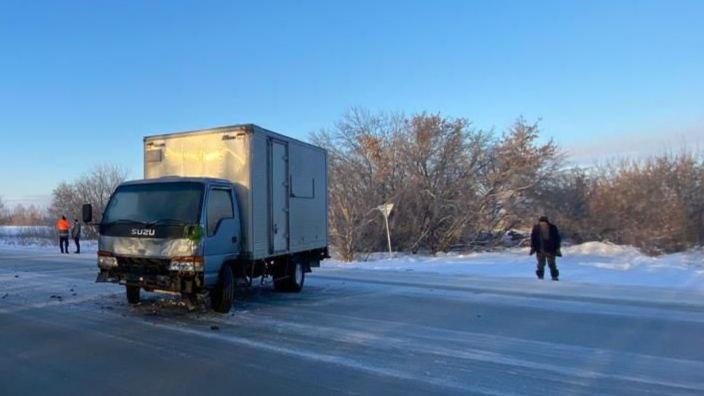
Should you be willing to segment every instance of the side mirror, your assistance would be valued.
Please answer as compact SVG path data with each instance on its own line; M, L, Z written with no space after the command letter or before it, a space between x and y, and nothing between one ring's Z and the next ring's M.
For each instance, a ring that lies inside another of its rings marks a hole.
M90 204L84 204L82 207L82 218L84 223L91 223L93 219L93 212L92 205Z

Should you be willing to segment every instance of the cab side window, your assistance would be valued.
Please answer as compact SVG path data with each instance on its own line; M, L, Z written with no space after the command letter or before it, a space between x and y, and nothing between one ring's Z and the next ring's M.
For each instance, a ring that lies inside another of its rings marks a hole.
M221 219L233 218L234 216L231 190L221 189L212 189L209 193L207 207L207 235L210 236L214 235L217 227Z

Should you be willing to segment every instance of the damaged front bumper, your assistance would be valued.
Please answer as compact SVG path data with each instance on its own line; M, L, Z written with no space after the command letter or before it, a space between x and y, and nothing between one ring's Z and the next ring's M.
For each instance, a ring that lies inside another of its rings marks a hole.
M100 271L95 282L108 282L141 287L149 291L157 290L181 293L196 293L204 288L202 267L184 265L184 260L180 259L176 260L169 259L126 257L112 257L106 259L99 256L98 264Z

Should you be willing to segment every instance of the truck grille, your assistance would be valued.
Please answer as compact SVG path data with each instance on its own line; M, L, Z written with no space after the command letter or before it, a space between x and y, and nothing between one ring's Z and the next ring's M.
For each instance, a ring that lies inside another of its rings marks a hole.
M169 268L170 260L166 259L148 258L120 257L117 257L118 264L118 268L123 272L134 274L149 275L157 275L168 274Z

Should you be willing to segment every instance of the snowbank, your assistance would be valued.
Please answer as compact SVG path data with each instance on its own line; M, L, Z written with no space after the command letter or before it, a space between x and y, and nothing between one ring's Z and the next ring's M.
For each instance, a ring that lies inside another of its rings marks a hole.
M52 227L45 226L0 226L0 237L8 237L29 234L50 235L53 231Z
M58 236L52 227L44 226L0 226L0 247L22 248L24 250L40 250L42 251L55 249L58 250ZM97 241L91 240L81 240L82 250L93 250L97 249ZM73 240L70 240L70 249L74 248Z
M31 240L23 240L0 238L0 249L25 252L31 254L32 252L41 253L58 253L60 249L57 241L53 240L50 241L45 239ZM97 240L81 240L81 253L96 253L98 245ZM76 249L73 240L69 240L69 251L72 252ZM4 252L0 251L0 257Z
M564 248L563 257L558 259L561 281L571 282L680 288L704 291L704 252L698 250L656 257L645 256L633 247L597 242L590 242ZM461 254L445 253L432 256L396 255L392 258L386 258L381 254L372 255L370 261L358 261L347 263L334 260L325 260L322 264L324 268L355 268L371 270L412 271L456 275L464 275L519 278L534 277L535 263L535 256L529 257L527 248L518 248L499 252Z

